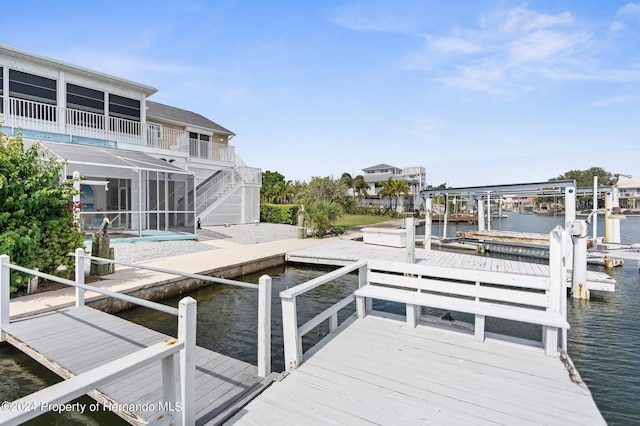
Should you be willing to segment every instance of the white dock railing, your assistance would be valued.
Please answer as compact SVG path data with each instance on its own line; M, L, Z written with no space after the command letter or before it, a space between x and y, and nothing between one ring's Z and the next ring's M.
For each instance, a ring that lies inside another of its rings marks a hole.
M372 298L406 304L406 322L409 327L415 327L420 319L423 306L474 315L474 340L481 342L485 340L485 316L534 324L542 326L542 345L547 356L558 357L558 348L566 353L568 324L566 308L567 296L565 281L566 271L565 261L562 247L566 231L558 227L550 233L550 272L548 277L499 272L468 270L408 263L375 261L354 263L305 283L281 292L285 359L285 370L296 369L303 362L302 337L326 319L330 319L330 333L337 329L337 312L356 299L357 316L361 318L372 312ZM296 298L308 291L357 269L359 270L359 288L350 296L340 301L299 328L297 322Z
M85 291L90 291L138 305L170 314L178 317L178 340L160 343L75 377L73 384L67 384L69 380L19 400L24 403L16 407L33 407L28 413L0 412L0 424L18 424L35 417L50 409L57 403L66 402L95 388L118 379L130 372L162 358L163 365L163 391L167 404L176 402L175 395L176 379L173 373L173 354L180 352L180 401L182 405L181 418L175 423L186 425L195 424L195 357L196 335L196 301L189 296L181 300L178 309L166 305L84 284L85 259L110 263L218 283L243 287L258 290L258 376L267 377L271 372L271 304L272 282L271 277L265 275L259 278L259 285L148 266L133 264L85 255L84 249L78 248L75 252L75 281L69 280L12 264L8 255L0 255L0 343L6 340L5 329L10 323L10 270L14 270L75 287L76 291L75 306L80 307L85 305ZM38 404L28 404L28 401L38 401Z
M164 402L170 407L178 401L182 406L181 417L173 420L175 424L189 425L195 422L195 367L196 325L196 301L189 296L181 300L178 309L147 300L137 298L84 284L84 268L79 274L76 269L76 278L80 275L83 279L72 281L12 264L8 255L0 255L0 341L5 341L5 328L10 322L9 312L10 304L10 270L14 270L68 285L76 287L76 306L84 306L84 290L89 290L173 315L178 316L178 339L161 342L142 350L126 356L75 377L32 394L13 402L12 406L16 407L16 411L4 411L0 413L0 424L20 424L50 410L58 404L65 403L98 387L116 380L134 371L162 359ZM178 400L176 387L178 383L175 376L176 360L175 356L179 352L180 379L179 383L180 397ZM77 249L76 260L81 259L80 252L84 253L83 249ZM165 418L172 413L161 413ZM81 260L76 266L83 265Z
M280 294L282 305L285 370L296 369L302 362L302 337L324 321L329 320L329 333L334 332L338 326L338 312L356 300L353 294L345 298L316 316L298 328L296 298L315 288L356 270L359 270L359 278L361 283L365 282L367 261L358 261L307 282L281 292Z

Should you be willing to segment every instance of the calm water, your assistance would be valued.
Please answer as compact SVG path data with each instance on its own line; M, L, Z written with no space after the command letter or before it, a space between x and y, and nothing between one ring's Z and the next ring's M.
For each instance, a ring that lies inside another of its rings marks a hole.
M593 293L590 301L569 300L568 313L572 328L569 333L569 352L583 379L588 385L602 413L610 425L640 424L638 397L640 393L640 358L636 353L640 337L640 275L635 261L627 261L623 267L608 272L618 281L615 293ZM255 364L257 357L256 351L257 295L255 291L225 286L214 286L191 293L198 301L198 344L233 357ZM0 347L0 400L11 400L59 380L55 375L3 343ZM283 369L280 305L279 292L325 273L332 269L297 265L282 267L243 277L243 281L257 283L260 275L265 273L273 277L273 369L279 371ZM300 324L353 291L357 284L356 275L351 274L336 282L320 287L299 300ZM549 232L554 226L563 224L564 218L510 213L510 218L494 221L491 229L514 230L532 232ZM176 318L142 308L121 313L122 317L165 333L176 335ZM36 424L113 424L114 417L79 416L75 414L66 417L50 416ZM623 242L640 242L640 217L629 217L621 226ZM311 332L303 341L305 350L319 340L326 331L326 324ZM513 329L498 321L488 322L487 326L494 331L515 334ZM523 333L530 338L539 337L539 327L525 326L516 333ZM475 229L469 224L448 224L448 236L454 236L456 230ZM390 304L375 306L401 313L403 308ZM433 235L442 235L442 225L434 224ZM354 310L345 309L341 320ZM605 229L601 222L598 229L601 236ZM164 302L176 306L179 299Z

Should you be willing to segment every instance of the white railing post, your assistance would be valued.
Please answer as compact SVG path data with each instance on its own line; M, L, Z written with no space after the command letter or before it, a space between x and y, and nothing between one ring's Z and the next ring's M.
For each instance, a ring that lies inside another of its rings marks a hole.
M85 284L85 252L83 248L77 248L75 251L75 282L79 284ZM85 305L84 291L85 290L79 287L75 287L75 307L81 307Z
M177 391L176 370L176 364L178 360L178 354L173 354L162 359L162 372L163 394L163 400L169 408L170 412L165 414L172 414L174 425L183 425L181 416L176 416L178 397Z
M356 307L357 315L360 319L367 315L367 313L372 311L372 298L356 298ZM368 264L366 263L359 267L358 272L359 288L363 287L367 284L367 280Z
M259 278L258 301L258 375L262 377L267 377L271 372L271 325L272 307L271 303L272 295L272 279L269 275L264 275Z
M549 279L549 306L546 310L556 313L562 313L567 311L561 308L560 304L562 300L561 292L566 290L566 267L563 252L563 247L566 236L566 232L559 225L550 232L549 265L550 274ZM559 333L557 327L551 327L545 326L543 329L543 337L545 349L546 356L557 356L558 342Z
M182 415L182 424L186 426L195 424L195 402L196 398L195 391L196 332L197 310L197 301L191 297L186 297L179 302L178 329L178 339L186 345L180 352L180 368Z
M283 332L285 367L285 371L296 369L300 364L302 360L302 344L300 336L298 332L296 300L295 296L283 296L281 292Z
M5 336L4 329L10 322L10 317L9 313L10 305L10 272L9 265L10 259L8 255L4 254L0 256L0 342L5 341Z

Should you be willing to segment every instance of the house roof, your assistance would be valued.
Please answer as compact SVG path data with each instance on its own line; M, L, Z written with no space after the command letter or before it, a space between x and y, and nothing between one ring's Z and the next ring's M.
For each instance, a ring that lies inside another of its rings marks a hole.
M617 188L640 188L640 178L629 178L622 176L620 176L617 186L619 187Z
M155 171L192 175L194 173L184 170L177 166L142 152L124 150L92 146L86 146L75 144L51 142L42 142L38 142L61 159L67 161L68 165L77 164L103 166L126 169L135 169Z
M199 114L186 110L162 104L147 100L147 116L171 121L181 123L188 124L213 130L218 133L223 133L231 135L235 135L234 133L203 116Z
M374 170L383 169L400 169L397 167L382 163L378 165L365 168L361 169L364 171Z
M137 91L140 91L148 96L152 95L159 90L150 86L86 68L48 57L23 50L4 44L0 44L0 53L20 60L25 60L42 64L49 67L64 71L68 71L93 78L112 83L116 82L122 85L130 87Z

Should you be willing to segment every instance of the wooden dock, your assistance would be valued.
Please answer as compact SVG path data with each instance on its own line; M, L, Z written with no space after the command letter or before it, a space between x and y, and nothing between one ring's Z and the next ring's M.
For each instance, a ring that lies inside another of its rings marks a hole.
M482 343L474 341L473 335L424 325L412 329L398 321L371 316L360 319L347 321L339 329L306 353L304 363L282 380L274 384L239 412L228 424L247 425L277 424L281 425L370 424L464 424L483 425L506 424L530 425L551 424L576 425L606 425L587 387L574 375L570 376L570 361L545 356L541 348L488 339Z
M343 266L354 261L376 259L402 262L406 261L406 249L374 245L352 240L343 240L336 243L291 252L286 254L286 260L292 262ZM436 250L430 250L415 248L416 263L457 268L483 270L497 272L511 272L525 275L548 276L549 272L548 265L538 263L524 262ZM615 280L605 273L596 271L587 271L587 286L590 291L615 291ZM570 274L567 279L570 288Z
M135 352L171 337L103 312L87 307L73 307L13 321L3 329L6 333L6 340L64 378L70 378L128 354ZM196 351L196 424L218 424L232 414L248 400L268 386L270 380L259 377L255 366L197 346ZM150 367L134 373L90 393L97 401L117 409L113 411L128 422L134 424L146 424L148 419L159 413L162 396L162 382L161 365L159 361Z

